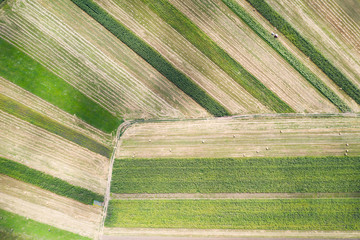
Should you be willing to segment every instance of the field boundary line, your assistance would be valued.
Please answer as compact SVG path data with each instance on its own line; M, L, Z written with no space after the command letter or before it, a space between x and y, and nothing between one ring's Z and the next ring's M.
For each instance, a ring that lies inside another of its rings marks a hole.
M108 178L106 187L106 191L104 197L104 202L102 216L102 220L101 220L97 236L95 236L95 240L99 240L103 234L104 229L104 225L107 213L108 206L110 198L110 189L112 176L113 164L115 159L118 143L120 139L123 134L132 124L136 123L136 121L124 121L118 128L116 134L116 138L115 143L112 154L110 160L109 168L108 173Z
M123 194L111 193L110 199L113 200L163 200L167 199L171 200L176 199L207 199L211 200L222 199L282 199L305 198L360 198L360 191L355 193L161 193L149 194L145 193L139 194Z
M156 229L144 228L105 228L105 232L106 236L152 236L173 237L171 236L180 237L227 237L231 238L236 237L267 237L265 238L274 237L279 237L283 238L288 237L321 238L360 238L360 231L308 231L286 230L244 230L222 229L184 229L180 228L176 229L170 229L160 228Z

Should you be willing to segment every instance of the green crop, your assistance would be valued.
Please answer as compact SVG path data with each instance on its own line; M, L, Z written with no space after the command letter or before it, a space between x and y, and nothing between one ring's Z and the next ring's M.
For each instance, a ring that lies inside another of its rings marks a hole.
M288 105L279 98L276 94L271 91L230 56L230 55L221 48L198 27L193 23L183 14L174 7L166 0L141 0L146 4L160 17L181 34L191 43L216 64L253 96L259 100L263 104L276 112L295 112Z
M0 239L20 239L52 240L85 240L90 238L85 237L63 230L56 228L52 226L35 221L13 213L8 212L4 210L0 209Z
M19 163L0 157L0 174L6 175L13 178L24 182L29 183L62 196L64 196L89 205L93 204L93 200L101 201L105 200L103 196L81 187L75 186L70 184L65 181L42 172L28 167Z
M315 63L318 67L344 91L360 105L360 90L343 74L329 61L308 41L304 38L283 18L269 5L263 0L246 0L261 14L274 26L281 32L299 49Z
M276 230L360 230L360 216L359 211L360 199L352 199L278 199L214 200L114 200L110 201L107 217L105 224L108 227L137 228L191 228L214 229L253 229Z
M114 164L111 188L111 192L118 193L238 193L257 193L298 192L302 193L333 192L360 192L360 157L347 157L303 157L281 158L232 158L210 159L203 158L189 159L117 159Z
M85 12L101 24L115 36L129 47L173 83L181 90L188 95L209 112L215 116L225 116L230 114L227 110L195 83L172 65L160 54L123 25L111 16L91 0L71 0Z
M264 28L249 14L238 4L233 0L221 0L239 17L260 37L279 54L296 70L309 82L322 94L332 102L337 108L343 112L350 112L351 110L341 99L308 68L300 61L285 47L277 40L273 38L269 32Z
M118 119L112 115L106 110L83 94L78 90L65 81L54 74L37 62L11 44L0 38L0 76L1 76L56 106L65 111L71 114L76 114L76 116L93 126L105 132L109 133L115 130L123 120Z

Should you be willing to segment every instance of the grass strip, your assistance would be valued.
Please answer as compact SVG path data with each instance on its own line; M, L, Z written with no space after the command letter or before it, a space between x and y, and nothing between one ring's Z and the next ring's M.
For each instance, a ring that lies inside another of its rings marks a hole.
M104 196L93 192L84 188L72 185L65 181L42 172L28 167L22 164L0 157L0 174L6 175L15 179L28 183L32 184L41 188L52 192L56 194L70 198L88 205L92 205L94 200L102 202L104 200Z
M11 44L0 38L0 75L6 79L12 82L67 112L71 114L75 115L89 124L107 133L114 131L120 124L122 120L118 119L106 110L65 81L54 74L43 66Z
M188 228L211 229L248 229L279 230L360 230L360 216L359 211L360 199L249 199L245 200L111 200L108 210L105 226L109 227L136 228Z
M308 41L304 38L283 18L264 0L246 0L274 26L281 32L299 49L315 63L321 70L341 88L346 93L360 105L360 90L342 73L328 60Z
M340 111L345 112L351 112L350 107L345 104L341 99L308 68L299 60L285 47L277 40L254 19L251 15L247 13L245 9L243 8L233 0L221 0L225 4L241 19L261 38L279 54L296 70L309 82L322 94L334 104Z
M15 101L7 96L0 94L0 109L19 118L44 129L50 132L58 135L77 144L86 148L94 152L103 155L109 159L112 151L111 149L80 133L55 121L48 117L43 115L20 103Z
M111 192L116 193L338 193L349 193L360 192L360 157L338 156L340 157L303 157L281 158L224 158L218 159L214 158L170 159L117 159L114 164L111 187Z
M104 10L91 0L71 0L85 12L101 24L115 36L129 47L173 83L181 90L188 95L209 112L215 116L226 116L231 114L227 110L195 83L172 65L159 53L142 40L118 21L111 16Z
M17 239L28 240L32 239L43 240L86 240L91 238L84 237L77 234L62 230L46 224L41 223L7 211L0 209L0 239Z
M291 108L274 93L270 90L236 61L225 51L221 48L197 26L188 18L166 0L141 0L146 4L160 17L177 31L205 55L223 70L247 91L256 98L263 104L273 111L281 113L294 112Z

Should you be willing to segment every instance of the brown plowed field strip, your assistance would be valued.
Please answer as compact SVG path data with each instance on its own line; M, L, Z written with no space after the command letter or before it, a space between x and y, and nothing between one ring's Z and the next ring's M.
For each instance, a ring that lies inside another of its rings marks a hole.
M126 131L122 138L117 154L117 158L162 158L175 157L179 158L198 157L256 157L311 156L333 156L346 154L353 156L360 154L360 117L352 117L312 118L308 117L292 118L278 118L225 118L209 120L200 120L176 122L165 122L136 124Z
M96 231L101 218L101 207L86 205L71 199L57 195L53 193L23 182L14 179L0 174L0 208L29 218L62 229L85 236L94 237Z
M178 69L180 70L209 93L213 97L224 106L233 114L247 113L271 112L267 109L257 100L253 97L209 59L201 52L190 43L180 34L170 26L157 15L140 0L129 1L123 0L118 1L108 0L96 2L114 17L145 41L161 54Z
M112 147L113 143L111 134L107 134L90 125L78 118L64 111L42 99L18 86L5 79L0 76L0 93L15 100L40 113L50 118L91 138L103 144L108 147Z
M294 238L312 238L310 239L319 238L360 238L360 231L294 231L286 230L288 231L274 230L235 230L213 229L161 229L139 228L105 228L104 231L104 240L115 240L118 238L113 238L109 236L117 236L121 239L128 239L120 236L139 236L155 237L150 239L156 239L156 237L165 237L159 239L173 239L173 237L181 237L191 239L194 237L200 237L208 239L212 237L215 239L224 239L230 238L234 239L243 238L272 238L279 239ZM142 239L141 237L137 239Z
M312 5L314 1L319 4L321 0L296 0L292 1L278 0L267 0L268 3L298 31L301 35L312 43L316 49L317 49L332 63L342 72L355 84L360 88L360 53L356 50L354 45L350 45L344 37L335 29L331 26L331 24L318 13L314 11ZM335 22L336 25L341 24L340 22Z
M323 96L276 52L243 22L224 4L219 0L202 1L196 0L183 1L179 0L170 0L171 3L199 27L222 48L234 59L240 63L246 69L261 81L266 86L275 93L283 100L298 112L337 112L336 107L332 104Z
M255 11L253 7L245 0L235 0L238 4L244 8L252 17L256 19L258 23L262 25L269 33L276 32L279 36L278 41L279 41L307 67L315 74L337 95L355 112L360 112L360 106L350 97L342 90L325 74L321 70L304 54L285 37L280 33L274 29L274 28L259 12Z
M105 157L95 153L74 143L17 118L5 112L0 111L0 156L18 162L27 166L51 175L64 180L74 185L83 187L95 192L102 194L105 192L109 160Z
M209 115L206 111L153 68L124 44L93 19L81 10L69 0L59 1L33 0L10 0L6 2L11 9L4 8L0 10L0 36L18 46L35 59L111 112L126 118L183 118L204 117Z

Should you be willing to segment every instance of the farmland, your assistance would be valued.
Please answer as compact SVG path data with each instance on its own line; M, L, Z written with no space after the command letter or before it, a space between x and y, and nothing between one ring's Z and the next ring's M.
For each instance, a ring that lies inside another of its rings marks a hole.
M150 228L198 228L221 229L266 229L319 230L360 230L358 211L359 199L277 199L265 200L261 200L111 200L109 208L109 216L106 223L107 227Z
M209 158L238 157L275 157L306 156L343 156L348 149L348 156L358 156L360 152L360 123L358 117L334 116L328 115L313 117L291 115L287 117L276 116L240 117L218 119L185 121L180 124L176 122L151 122L135 125L126 131L122 138L122 143L117 152L116 158L181 158L196 157Z
M216 159L212 158L208 159L126 159L116 160L114 165L111 189L112 193L271 193L317 193L360 192L360 157L343 157L319 157L315 158L309 157L285 158L242 158L236 159L230 158Z

